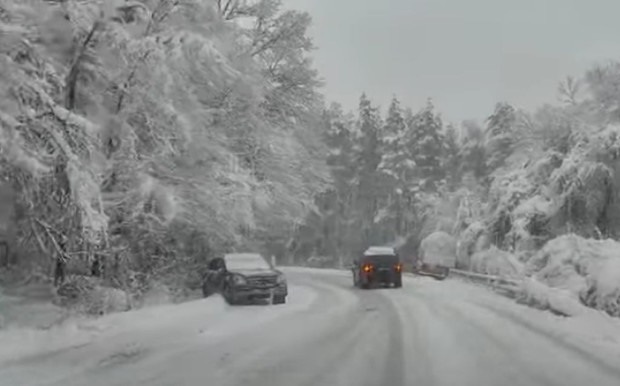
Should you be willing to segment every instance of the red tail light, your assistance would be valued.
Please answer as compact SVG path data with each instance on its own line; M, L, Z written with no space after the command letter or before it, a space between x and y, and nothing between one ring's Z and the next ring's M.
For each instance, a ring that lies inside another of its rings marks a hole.
M370 264L364 264L362 267L362 271L368 273L372 271L373 270L373 266Z
M402 269L402 264L398 263L394 265L394 269L396 272L400 272Z

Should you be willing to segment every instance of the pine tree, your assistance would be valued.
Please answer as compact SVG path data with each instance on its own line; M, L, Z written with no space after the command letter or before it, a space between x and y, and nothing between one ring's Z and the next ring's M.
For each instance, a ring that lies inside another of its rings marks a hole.
M487 176L486 155L486 151L484 141L484 130L474 121L465 121L462 123L463 135L460 152L461 164L460 173L463 175L470 173L477 179L481 179Z
M360 173L370 175L376 173L381 161L382 140L381 135L381 120L379 115L378 108L373 106L364 93L360 99L359 110L359 115L357 124L358 134L358 144L359 148L358 163L360 169Z
M381 204L382 194L385 193L385 188L381 182L381 174L379 171L379 167L381 160L381 154L383 145L382 140L382 124L378 109L372 105L369 99L363 94L360 99L359 110L359 115L357 124L358 130L358 169L357 202L359 206L360 222L363 228L364 243L369 244L375 242L381 242L376 240L379 236L374 230L375 217Z
M442 128L442 123L440 117L434 113L434 107L431 101L429 100L426 107L411 118L411 120L408 124L409 128L408 143L409 150L416 165L416 173L419 179L417 182L420 189L424 191L432 191L436 189L440 181L444 176L441 166L441 159L443 144L441 132Z
M405 141L405 136L407 132L407 128L399 102L394 96L388 110L388 114L383 131L384 135L383 139L384 147L384 151L382 155L382 159L379 167L385 173L397 181L404 178L407 164L410 157Z
M442 161L442 169L445 171L447 179L448 187L451 190L455 189L461 178L461 157L458 134L455 127L451 124L447 126L444 135L444 145Z
M507 158L512 154L516 140L515 132L516 114L515 109L510 105L506 103L498 103L493 114L487 119L486 138L486 146L488 154L487 166L490 170L494 170L504 165Z
M344 114L340 105L336 104L332 104L329 110L325 112L324 116L325 136L325 141L329 149L329 153L327 162L334 177L336 184L341 183L350 184L355 176L357 159L355 152L355 135L352 122Z
M393 226L391 231L398 235L402 235L403 225L403 208L405 200L404 193L406 189L405 181L412 178L415 165L408 151L405 140L406 140L407 128L401 107L399 101L394 97L390 104L386 121L383 131L384 137L383 136L384 149L381 163L379 167L381 171L386 177L386 188L389 192L387 196L387 201L383 209L385 220L392 222Z

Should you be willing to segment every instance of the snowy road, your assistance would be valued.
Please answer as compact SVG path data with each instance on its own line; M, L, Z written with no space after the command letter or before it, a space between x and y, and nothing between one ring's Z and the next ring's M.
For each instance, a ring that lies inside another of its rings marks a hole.
M291 294L285 306L228 307L218 297L109 316L92 323L87 333L83 327L69 335L63 348L39 347L36 354L22 352L19 357L0 363L0 385L125 386L131 385L170 386L211 385L216 386L297 386L326 385L386 386L415 385L425 386L576 385L616 386L620 384L620 359L616 350L620 336L603 337L601 342L582 340L552 329L556 325L568 328L559 317L523 307L480 288L455 280L439 282L426 278L406 278L403 289L353 290L349 275L336 271L319 272L296 269L288 271ZM8 347L0 347L0 358L7 358Z

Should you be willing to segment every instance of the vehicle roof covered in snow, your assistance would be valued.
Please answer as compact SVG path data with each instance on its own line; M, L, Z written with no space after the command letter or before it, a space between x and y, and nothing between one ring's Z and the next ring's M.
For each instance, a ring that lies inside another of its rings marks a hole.
M364 256L368 256L387 255L396 255L394 248L390 247L375 246L371 246L364 252Z
M226 265L229 270L256 269L270 269L271 267L267 262L260 254L256 253L232 253L230 254L226 254L224 258Z
M224 255L224 259L227 260L231 260L244 259L242 260L251 259L261 259L262 261L263 257L260 254L256 253L230 253Z

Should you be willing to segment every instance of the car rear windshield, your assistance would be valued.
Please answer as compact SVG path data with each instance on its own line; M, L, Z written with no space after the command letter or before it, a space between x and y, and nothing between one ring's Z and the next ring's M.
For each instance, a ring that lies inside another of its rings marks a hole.
M225 258L226 266L228 270L241 270L264 269L270 269L269 265L261 256L257 255L234 255L232 256L226 256Z
M377 266L391 266L395 264L399 261L398 257L394 255L374 255L372 256L364 256L362 260L364 263L368 263Z

